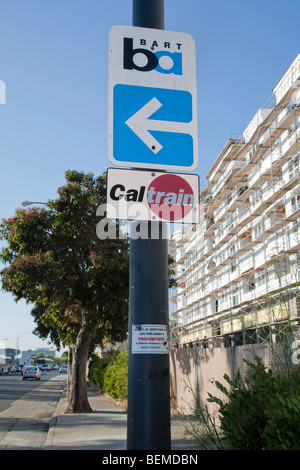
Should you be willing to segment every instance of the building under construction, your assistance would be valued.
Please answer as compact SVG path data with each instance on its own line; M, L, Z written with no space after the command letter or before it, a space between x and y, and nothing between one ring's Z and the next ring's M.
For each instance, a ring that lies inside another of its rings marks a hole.
M176 275L178 286L171 297L172 329L173 344L177 347L224 347L262 342L266 339L276 342L285 328L298 325L300 314L299 292L300 270L300 181L299 170L300 146L300 53L274 89L270 103L258 111L240 138L228 140L217 159L207 174L208 184L200 194L201 223L194 225L188 225L172 233L170 251L176 261Z

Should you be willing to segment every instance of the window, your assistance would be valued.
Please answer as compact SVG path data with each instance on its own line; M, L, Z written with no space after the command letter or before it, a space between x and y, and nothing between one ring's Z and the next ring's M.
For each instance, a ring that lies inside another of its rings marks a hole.
M234 213L230 214L227 220L228 231L231 231L233 229L234 225L234 214L232 214Z
M245 344L252 344L256 343L256 330L254 329L249 329L245 331Z
M237 267L237 261L235 258L233 261L232 259L231 266L231 272L232 272L236 271Z
M299 194L296 196L292 197L291 202L292 212L294 212L300 208L300 194Z
M216 266L216 264L214 260L210 260L207 266L208 271L209 271L215 268Z
M263 191L259 190L257 191L256 191L252 194L251 199L251 205L255 206L256 205L260 203L261 199L262 192Z
M227 303L228 296L227 291L226 291L222 293L222 299L221 299L223 304L226 303Z
M225 229L224 224L220 224L220 226L217 232L217 236L222 237L223 233Z
M243 345L243 334L242 332L238 332L233 334L233 338L234 346L239 346Z
M257 274L257 285L260 286L264 285L266 281L266 278L265 271L259 271Z
M287 107L286 110L287 110L287 114L288 114L293 110L295 105L293 101L291 101Z
M263 343L261 342L269 341L270 339L270 327L268 326L264 326L257 329L257 336L258 342Z
M259 225L254 228L254 239L258 238L262 233L263 231L263 223L260 223Z
M237 246L233 245L230 247L229 254L231 256L233 256L236 251L236 247Z
M233 306L237 305L239 302L238 289L237 285L234 285L233 287L233 291L232 300Z
M207 314L207 301L203 302L201 310L202 310L202 317L205 317Z
M231 200L232 202L233 196L233 192L230 192L227 197L227 204L230 204Z
M246 186L241 186L238 190L238 196L241 196L248 188L248 186L244 185Z
M299 121L297 117L290 127L290 133L294 132L298 127L299 125Z

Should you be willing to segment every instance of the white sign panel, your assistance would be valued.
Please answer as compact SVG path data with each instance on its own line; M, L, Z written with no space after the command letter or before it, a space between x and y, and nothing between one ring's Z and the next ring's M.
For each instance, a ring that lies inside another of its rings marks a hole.
M109 168L107 172L107 218L112 219L135 220L158 221L193 223L199 223L199 179L198 175L160 172L152 171Z
M168 354L169 350L168 343L168 336L167 329L166 325L157 325L147 324L143 325L132 325L132 354Z
M192 171L198 166L196 79L195 43L190 34L129 26L115 26L110 29L109 40L109 93L108 152L110 161L119 166L160 169L174 171Z

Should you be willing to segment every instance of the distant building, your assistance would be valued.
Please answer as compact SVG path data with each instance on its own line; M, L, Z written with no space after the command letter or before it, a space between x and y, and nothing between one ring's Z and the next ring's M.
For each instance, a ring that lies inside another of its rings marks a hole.
M56 351L49 348L37 348L39 349L32 350L22 351L21 356L21 361L24 361L24 363L27 363L28 360L31 359L40 353L46 356L49 355L54 356L56 355Z
M12 348L0 347L0 354L5 355L12 357L13 357L18 354L20 354L20 350L19 350Z
M207 175L208 183L205 189L200 193L201 223L197 225L188 225L172 234L170 250L176 261L176 275L178 286L171 297L172 327L171 341L178 347L192 347L196 345L207 347L222 347L260 342L267 337L275 342L289 322L295 325L299 324L300 243L300 53L274 89L270 105L259 110L240 137L228 140Z

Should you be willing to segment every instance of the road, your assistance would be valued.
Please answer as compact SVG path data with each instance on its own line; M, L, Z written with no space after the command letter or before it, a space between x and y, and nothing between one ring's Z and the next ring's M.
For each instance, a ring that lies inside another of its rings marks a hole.
M58 400L60 399L67 380L66 374L60 374L56 371L42 372L42 376L40 381L31 380L23 381L21 374L13 374L0 376L0 450L23 450L27 449L34 450L43 449L45 444L51 418Z

